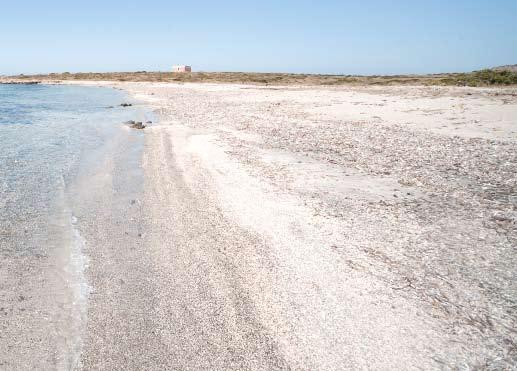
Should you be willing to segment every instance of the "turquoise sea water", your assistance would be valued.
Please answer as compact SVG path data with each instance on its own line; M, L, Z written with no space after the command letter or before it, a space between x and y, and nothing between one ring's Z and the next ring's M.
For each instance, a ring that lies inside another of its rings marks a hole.
M70 86L28 85L0 85L0 254L45 254L50 244L60 239L52 216L63 207L64 197L74 197L67 194L67 189L82 166L86 165L121 128L121 122L139 117L138 109L134 107L125 108L118 106L129 99L123 92L109 88Z

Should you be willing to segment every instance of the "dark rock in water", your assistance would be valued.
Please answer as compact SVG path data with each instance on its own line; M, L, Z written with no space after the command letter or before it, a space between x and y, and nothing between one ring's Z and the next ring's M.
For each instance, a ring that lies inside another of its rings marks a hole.
M131 126L132 128L137 129L144 129L146 126L141 122L135 122L135 124Z
M132 128L137 129L144 129L146 126L141 122L131 120L126 122L123 124L127 125Z
M115 108L112 106L108 106L105 108L110 109Z
M132 106L132 104L128 103L123 103L119 105L122 107L128 107Z
M146 124L152 124L152 121L146 121Z

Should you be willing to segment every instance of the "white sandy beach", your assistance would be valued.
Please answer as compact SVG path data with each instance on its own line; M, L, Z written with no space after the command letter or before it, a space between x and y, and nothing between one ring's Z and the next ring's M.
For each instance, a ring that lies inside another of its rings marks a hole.
M91 229L98 236L84 247L90 263L85 274L92 288L81 364L84 369L183 370L264 369L323 370L364 369L511 369L517 361L516 263L517 219L517 92L516 88L370 87L277 87L211 84L77 82L83 84L108 85L129 91L136 99L153 108L161 119L144 130L142 199L117 195L117 181L102 175L91 179L97 205L114 205L114 212L98 213ZM133 165L118 170L121 180Z
M517 371L517 1L389 1L202 1L6 1L0 3L0 268L0 371Z
M161 121L145 129L143 212L148 219L144 235L145 255L153 269L150 278L155 302L152 314L144 313L128 321L153 321L156 339L162 346L148 368L211 369L370 369L509 368L515 361L515 282L517 131L517 95L515 90L423 87L341 88L267 87L197 84L138 84L117 84L156 109ZM87 367L127 365L122 358L97 356L131 352L134 368L145 358L140 348L113 342L101 323L92 323L84 360ZM111 350L97 351L108 343Z

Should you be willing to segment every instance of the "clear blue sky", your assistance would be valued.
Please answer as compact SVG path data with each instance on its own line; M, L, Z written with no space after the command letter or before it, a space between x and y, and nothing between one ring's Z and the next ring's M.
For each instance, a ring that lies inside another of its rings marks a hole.
M1 0L0 5L0 74L48 72L166 70L173 64L191 64L195 70L216 71L257 71L365 74L428 73L448 71L468 71L496 65L517 63L517 0L364 0L360 1L330 0L313 1L301 0L221 0L217 1L125 0L84 1L64 0Z

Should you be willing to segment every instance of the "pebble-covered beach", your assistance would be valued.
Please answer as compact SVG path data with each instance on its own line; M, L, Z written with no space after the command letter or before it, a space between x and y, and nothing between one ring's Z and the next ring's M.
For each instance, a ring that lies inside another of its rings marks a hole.
M158 319L164 326L159 334L171 353L183 355L173 365L182 368L277 368L314 369L373 368L377 369L446 368L511 368L515 363L516 292L517 190L517 89L418 87L275 87L209 84L132 84L119 85L153 107L161 118L161 122L145 129L146 143L144 162L147 184L144 206L154 216L146 234L160 273Z
M92 370L101 369L155 370L174 369L293 370L394 369L512 369L517 362L517 309L517 90L513 88L486 88L402 86L282 86L192 83L98 82L73 81L66 84L96 85L124 90L133 96L124 108L117 104L109 109L127 110L103 156L96 157L67 191L74 201L69 204L85 260L84 277L88 285L87 311L81 333L64 336L59 340L81 355L68 360L64 351L55 350L52 360L40 351L45 347L20 339L17 352L34 352L24 365ZM19 321L8 325L16 341L16 328L29 337L32 330ZM153 118L130 116L140 110L154 110ZM15 365L14 355L6 360Z

